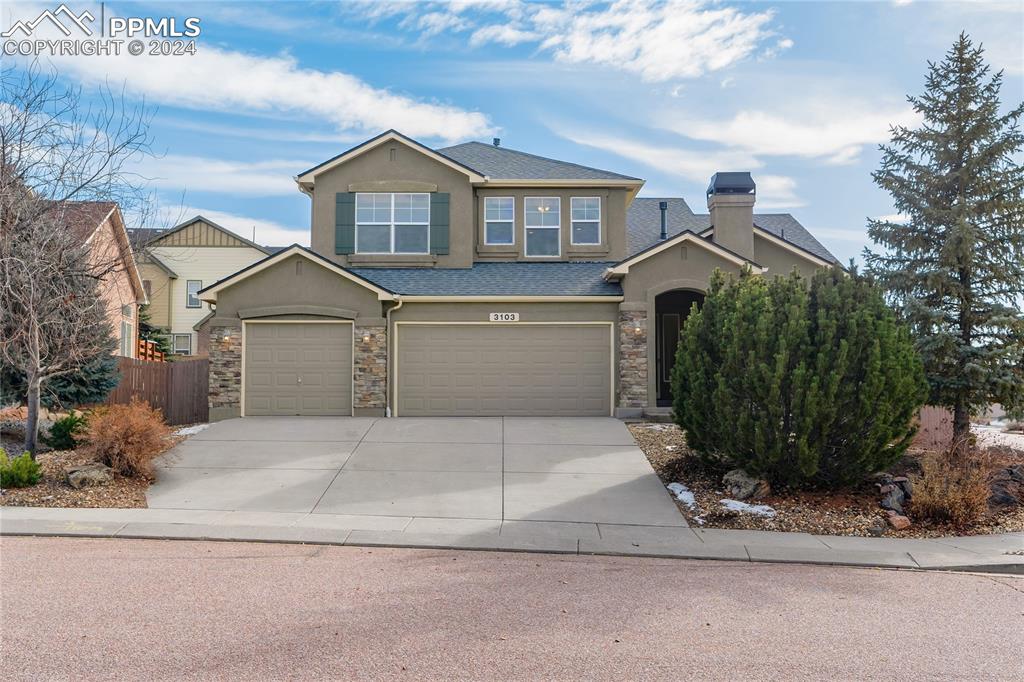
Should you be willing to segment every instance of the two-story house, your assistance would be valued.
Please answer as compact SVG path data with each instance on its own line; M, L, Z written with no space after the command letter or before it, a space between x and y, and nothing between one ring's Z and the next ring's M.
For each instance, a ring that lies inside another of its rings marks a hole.
M149 303L150 324L161 328L169 335L172 350L175 355L206 355L206 334L200 334L195 330L210 313L210 307L197 296L200 290L246 266L265 258L271 252L202 216L197 215L168 230L135 230L136 258Z
M641 179L482 143L473 142L435 150L391 130L298 175L297 184L312 202L311 250L293 245L199 291L199 298L210 303L211 418L256 415L392 415L396 416L487 415L636 415L670 401L667 380L674 361L680 325L694 303L700 304L714 269L738 273L745 266L759 273L785 274L795 267L807 273L836 259L790 215L752 213L757 192L749 173L717 173L707 192L708 215L695 215L682 198L640 198Z

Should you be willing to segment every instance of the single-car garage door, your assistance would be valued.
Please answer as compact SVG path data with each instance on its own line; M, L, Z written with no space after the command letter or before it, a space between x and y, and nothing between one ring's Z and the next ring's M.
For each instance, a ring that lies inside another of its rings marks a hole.
M524 324L442 325L398 323L397 410L399 416L606 416L611 413L611 327L604 324Z
M246 322L245 327L244 352L244 416L277 415L306 415L311 416L350 415L352 411L352 323L314 322L291 323L281 322Z

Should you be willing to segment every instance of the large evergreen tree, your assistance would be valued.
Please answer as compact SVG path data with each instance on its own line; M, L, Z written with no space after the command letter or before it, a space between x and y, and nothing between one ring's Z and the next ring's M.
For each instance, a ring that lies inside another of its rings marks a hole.
M1012 409L1024 402L1024 315L1020 312L1024 293L1024 169L1019 162L1024 139L1019 126L1024 104L1001 114L1002 71L991 76L980 46L975 47L964 33L939 64L929 63L925 94L907 99L924 120L919 128L894 127L890 144L882 146L882 166L873 176L877 184L891 194L895 206L905 221L870 220L868 234L881 250L864 252L871 274L886 288L904 319L910 324L924 362L932 404L948 406L954 413L954 438L961 441L970 431L970 414L996 401Z

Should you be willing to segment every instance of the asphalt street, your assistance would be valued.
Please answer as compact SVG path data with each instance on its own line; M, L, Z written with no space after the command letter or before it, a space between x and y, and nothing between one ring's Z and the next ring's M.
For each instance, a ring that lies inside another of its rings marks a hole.
M1024 579L1006 576L723 562L218 542L3 537L0 541L1 679L249 679L612 679L849 680L880 679L1024 680Z

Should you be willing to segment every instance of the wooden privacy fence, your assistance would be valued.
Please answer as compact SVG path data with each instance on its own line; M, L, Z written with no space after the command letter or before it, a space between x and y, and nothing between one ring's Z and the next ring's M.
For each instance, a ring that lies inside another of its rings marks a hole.
M107 404L127 404L134 398L147 402L152 406L161 410L168 424L175 425L208 422L208 359L204 358L169 362L151 362L122 357L117 362L122 376L119 385L108 397Z

